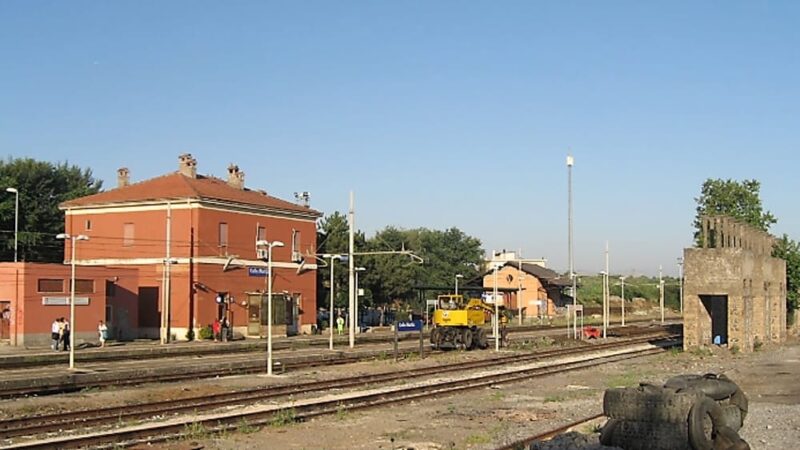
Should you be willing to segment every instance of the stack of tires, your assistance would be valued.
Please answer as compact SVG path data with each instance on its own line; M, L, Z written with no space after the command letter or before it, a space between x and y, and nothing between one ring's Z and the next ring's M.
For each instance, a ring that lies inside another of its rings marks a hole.
M737 435L746 417L748 406L747 398L735 383L723 375L708 374L704 375L682 375L671 378L662 386L643 384L635 388L619 388L606 390L603 403L604 413L609 419L602 430L600 439L602 444L630 450L747 450L750 446Z

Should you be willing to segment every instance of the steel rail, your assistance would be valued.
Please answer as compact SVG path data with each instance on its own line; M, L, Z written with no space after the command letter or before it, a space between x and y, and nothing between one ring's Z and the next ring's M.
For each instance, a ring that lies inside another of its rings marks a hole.
M494 366L500 364L509 364L529 362L550 358L618 347L620 342L600 344L590 347L582 347L552 350L530 354L518 354L452 364L334 379L293 384L267 386L237 391L139 404L86 410L68 411L52 414L19 418L0 420L0 433L5 437L23 436L63 430L66 426L75 425L87 426L106 422L110 416L119 421L146 418L167 413L175 413L195 410L199 407L205 409L231 405L247 401L253 402L282 396L302 394L323 390L362 386L374 383L401 380L418 377ZM625 345L644 342L666 336L661 333L649 336L636 338L625 341Z
M193 367L186 371L138 376L115 377L102 380L82 379L82 374L77 374L71 377L68 381L46 385L28 385L24 387L0 389L0 398L10 398L23 395L40 395L78 391L85 388L130 385L159 382L167 382L201 378L210 378L233 375L259 373L266 370L266 363L249 358L228 362L225 367L205 368L199 368ZM301 361L278 361L281 370L295 369L344 364L373 359L386 353L386 349L381 348L352 355L342 352L336 354L308 355L309 357L318 356L318 358ZM418 347L412 344L400 348L402 355L413 354ZM629 336L656 332L657 329L664 330L661 326L654 329L640 329ZM434 352L427 343L425 348L430 352Z
M92 435L74 436L35 442L22 443L8 447L16 449L63 448L72 448L104 444L131 445L144 442L153 443L176 438L191 432L187 427L191 424L212 433L235 430L244 421L250 425L267 425L290 409L292 420L304 420L311 417L338 412L342 410L358 409L378 406L386 404L448 394L464 390L514 382L568 371L594 367L598 364L614 362L663 352L664 348L648 348L615 355L599 356L578 362L560 363L545 367L533 368L524 368L503 374L487 374L466 379L445 381L422 386L400 387L381 392L356 395L344 401L340 399L324 400L308 404L264 411L231 413L221 416L181 421L165 424L157 424L103 432Z
M602 413L598 413L584 418L545 432L507 444L498 447L494 450L514 450L527 449L529 445L535 442L544 441L554 438L554 437L577 427L606 416Z

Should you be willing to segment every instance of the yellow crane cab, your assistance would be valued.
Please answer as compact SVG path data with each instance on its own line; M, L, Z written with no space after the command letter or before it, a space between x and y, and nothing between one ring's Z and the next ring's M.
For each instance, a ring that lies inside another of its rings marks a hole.
M431 343L436 348L462 348L467 350L475 348L488 348L488 339L485 331L482 327L487 321L487 315L492 313L493 309L480 299L476 298L465 300L463 295L451 294L437 296L437 308L434 312L433 319L434 328L431 333Z

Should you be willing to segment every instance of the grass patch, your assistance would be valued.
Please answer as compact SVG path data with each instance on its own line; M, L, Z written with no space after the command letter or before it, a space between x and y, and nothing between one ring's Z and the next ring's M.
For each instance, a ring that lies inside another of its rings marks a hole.
M337 407L335 415L337 420L345 420L349 415L349 411L346 406L342 403L340 401L337 405Z
M641 374L634 372L628 372L613 376L606 381L607 386L612 388L615 387L628 387L637 386L642 378Z
M487 444L491 442L491 438L487 435L483 434L472 434L465 439L465 445L472 445Z
M293 408L279 410L274 416L273 416L269 423L271 427L280 427L288 425L295 422L296 418L296 414Z
M490 396L491 399L497 401L501 401L506 398L506 394L500 391L496 391L491 393Z
M562 395L549 395L551 396L546 396L544 399L544 403L559 403L564 401L568 399L564 396Z
M690 350L690 353L694 356L698 357L702 359L707 357L711 357L713 356L713 352L709 348L705 347L695 347Z
M254 426L249 423L246 418L242 418L240 422L237 425L237 432L244 434L249 434L257 432L259 429L259 427Z
M193 422L184 426L183 438L187 440L198 439L196 440L204 439L208 438L211 434L205 427L202 423L198 422Z

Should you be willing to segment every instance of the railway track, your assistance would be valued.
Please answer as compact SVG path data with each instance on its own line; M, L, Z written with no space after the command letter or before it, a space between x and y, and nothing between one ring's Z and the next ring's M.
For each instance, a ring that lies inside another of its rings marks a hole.
M623 354L602 355L584 360L574 360L580 353L612 351L657 340L665 347L676 337L661 333L657 335L638 337L624 342L606 343L584 348L559 349L537 354L513 355L449 365L298 384L267 387L200 397L188 398L144 404L0 421L0 434L7 437L37 435L57 430L61 436L88 427L100 427L133 420L157 417L163 423L141 425L119 430L109 430L90 436L78 436L13 445L8 448L44 448L55 446L60 448L96 445L122 440L151 442L186 434L189 422L212 432L229 430L238 426L244 420L253 425L268 423L288 408L262 406L255 411L234 412L201 419L164 419L169 415L245 404L294 395L327 393L333 390L389 383L428 376L467 371L501 365L505 365L502 372L435 382L414 386L403 385L377 391L369 391L329 400L304 400L291 405L292 420L298 420L348 409L361 408L448 393L588 367L601 363L661 352L661 348L649 346ZM545 365L542 361L567 357L573 360ZM532 368L531 363L539 364Z
M232 342L227 345L217 344L206 344L196 345L184 343L162 347L156 346L145 346L115 350L113 347L104 351L93 350L76 352L75 357L78 363L92 363L136 360L141 361L180 357L206 356L224 354L264 353L267 345L263 342L254 342ZM67 363L68 354L48 352L36 355L17 355L0 357L0 369L15 369L44 367ZM289 339L279 340L273 344L273 350L279 352L318 347L328 347L329 339L321 337L294 337ZM562 328L546 325L509 326L509 334L514 335L537 334L550 331L554 337L564 332ZM393 335L376 335L362 334L357 337L357 343L361 345L370 344L391 343L394 339ZM627 321L632 325L652 322L651 318ZM401 341L416 341L416 335L400 336ZM627 328L615 327L610 328L610 333L619 332L624 333ZM339 348L346 347L346 341L337 337L336 343ZM426 342L430 335L425 331L424 335Z
M104 368L97 371L88 371L84 373L76 373L61 377L56 380L38 379L35 374L23 378L24 383L4 383L0 380L0 398L10 398L26 395L42 395L76 391L87 388L94 388L180 381L188 379L209 378L266 372L265 361L246 357L237 359L230 359L219 364L205 362L200 366L193 362L182 370L163 372L138 368L131 368L126 371L110 371ZM287 357L279 357L276 361L275 370L280 371L295 370L314 367L346 364L384 357L392 352L388 348L376 346L374 350L366 350L351 354L342 352L313 355L306 359L300 360ZM626 328L625 334L629 337L664 329L659 327L652 329L637 327ZM399 350L401 355L413 354L419 351L418 343L401 345ZM536 336L523 333L519 333L511 337L512 342ZM426 344L425 348L428 353L437 353Z
M498 447L494 450L527 450L532 443L549 440L563 433L565 433L575 428L592 422L605 416L601 413L597 413L551 430Z

